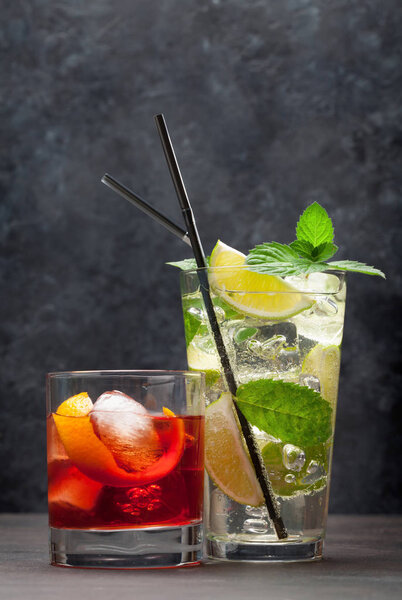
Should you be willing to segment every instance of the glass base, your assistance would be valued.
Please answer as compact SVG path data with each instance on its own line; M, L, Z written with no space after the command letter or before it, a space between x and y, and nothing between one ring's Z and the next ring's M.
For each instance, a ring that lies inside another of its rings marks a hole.
M169 527L157 527L141 529L107 530L79 530L50 528L50 562L54 565L69 567L124 569L147 568L162 568L198 565L202 557L202 524L192 524L183 526Z
M322 558L323 538L314 539L280 542L276 541L263 543L241 541L234 539L226 539L215 537L206 540L207 555L210 559L224 561L261 562L299 562L319 560Z

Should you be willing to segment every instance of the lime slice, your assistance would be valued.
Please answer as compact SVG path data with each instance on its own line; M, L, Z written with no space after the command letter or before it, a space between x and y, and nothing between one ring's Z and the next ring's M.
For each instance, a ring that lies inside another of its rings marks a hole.
M213 340L209 337L208 332L205 336L199 335L195 336L187 348L187 356L188 366L190 370L205 372L206 387L211 387L220 378L220 363Z
M254 506L260 506L263 502L263 496L250 459L243 444L242 437L232 407L232 398L230 393L223 393L219 399L209 405L206 410L206 427L205 431L206 443L205 454L206 468L211 478L220 489L228 496L239 503Z
M245 264L245 255L218 240L210 258L210 269L209 280L216 293L229 305L246 315L256 317L273 320L285 319L295 315L311 307L314 302L310 297L302 293L279 277L260 273L242 268ZM227 267L223 269L214 270L215 267Z
M322 397L328 401L331 405L335 406L337 400L340 364L340 347L335 345L325 346L318 344L307 354L303 362L302 368L302 372L318 378L320 382L321 392Z

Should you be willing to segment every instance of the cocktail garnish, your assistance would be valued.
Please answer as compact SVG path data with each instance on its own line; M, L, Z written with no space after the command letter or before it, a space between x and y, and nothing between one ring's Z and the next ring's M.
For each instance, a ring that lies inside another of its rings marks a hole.
M254 426L276 438L298 445L314 445L326 441L332 434L332 409L329 403L321 397L319 393L309 388L280 380L266 379L259 379L239 386L236 397L238 405L249 422Z
M332 222L325 209L319 203L315 202L305 209L299 220L296 227L297 240L288 245L272 242L260 244L250 251L246 259L246 264L260 273L282 276L307 274L329 270L338 270L379 276L385 278L385 274L380 270L361 262L348 260L336 261L327 261L337 252L338 248L333 242L334 232Z

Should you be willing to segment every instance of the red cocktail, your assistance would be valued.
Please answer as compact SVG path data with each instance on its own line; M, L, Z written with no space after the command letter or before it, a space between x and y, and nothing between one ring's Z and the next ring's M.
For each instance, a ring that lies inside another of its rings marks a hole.
M97 398L80 388L80 392L62 400L47 417L49 522L55 546L64 547L75 537L74 552L65 550L66 558L53 555L52 562L58 564L88 566L176 566L168 564L147 565L133 559L129 549L130 558L108 557L105 564L93 564L93 557L88 561L88 553L94 555L101 535L108 542L112 532L146 532L153 543L156 539L155 533L160 532L174 547L173 538L178 533L183 538L182 528L197 527L196 545L200 547L204 470L204 417L199 407L182 410L184 401L193 397L199 386L198 374L190 375L191 383L181 381L163 397L162 388L169 389L169 378L178 379L175 372L153 389L147 376L147 386L139 385L138 374L131 382L130 395L117 390L102 392ZM78 548L82 547L84 533L97 539L83 556L77 557ZM170 395L181 396L181 402L172 403ZM112 545L121 549L116 554L122 554L120 539ZM178 564L198 561L181 559ZM150 546L148 559L154 551Z

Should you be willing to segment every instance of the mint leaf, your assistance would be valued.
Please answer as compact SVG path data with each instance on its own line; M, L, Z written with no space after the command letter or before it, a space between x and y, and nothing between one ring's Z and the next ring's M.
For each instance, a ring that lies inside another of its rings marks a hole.
M309 242L304 240L296 240L289 245L296 253L305 258L311 259L312 253L314 249L314 245Z
M332 222L324 208L314 201L303 213L299 219L296 229L297 239L289 245L280 244L275 242L261 244L250 250L246 260L249 269L262 273L279 276L298 275L324 271L331 269L362 273L370 275L377 275L385 278L384 272L360 262L347 260L326 262L337 252L338 248L333 242L334 232Z
M342 261L332 261L327 263L327 268L330 269L341 270L349 272L355 272L370 275L376 275L381 277L385 279L386 277L384 273L380 270L361 262L348 260L344 260Z
M325 261L333 256L337 252L338 248L336 245L331 242L325 242L316 247L313 246L313 244L304 240L296 240L289 245L294 250L301 256L308 259L312 260L314 262L321 262Z
M310 388L279 380L265 379L260 379L239 386L236 397L237 404L251 425L255 426L283 442L303 446L310 446L326 441L332 434L331 418L332 414L332 409L329 403L316 392Z
M186 346L189 345L201 326L201 321L194 315L188 311L184 311L184 326L185 332Z
M197 266L195 258L191 258L189 259L185 259L180 261L174 262L168 262L165 264L172 266L177 267L182 270L192 270L197 269Z
M322 262L326 261L330 258L337 252L338 248L336 245L330 242L325 242L314 248L311 257L313 261L318 262Z
M275 242L260 244L250 251L246 259L246 263L251 269L262 273L283 276L305 274L325 270L329 267L322 263L317 263L308 258L299 257L298 254L292 247Z
M257 328L253 327L246 327L239 329L234 335L234 339L237 343L241 343L250 338L254 336L257 332Z
M296 228L297 240L310 242L315 248L326 242L332 243L334 236L334 232L331 219L329 217L325 209L316 202L315 202L308 207L307 207L299 219Z

